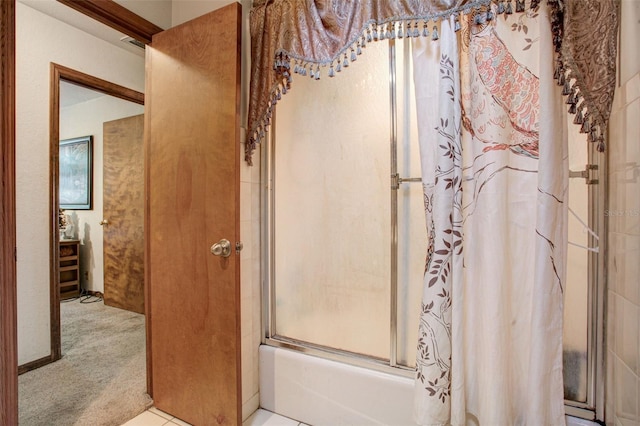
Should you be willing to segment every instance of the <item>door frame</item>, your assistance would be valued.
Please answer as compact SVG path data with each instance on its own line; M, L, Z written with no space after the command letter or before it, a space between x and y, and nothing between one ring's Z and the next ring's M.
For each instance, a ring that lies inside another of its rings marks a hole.
M59 243L58 220L59 198L59 146L60 82L64 81L88 89L138 104L144 105L144 94L133 90L55 63L51 63L50 68L50 156L49 176L50 186L50 267L50 299L51 331L51 356L43 358L42 362L35 361L19 368L19 373L56 361L61 358L60 300L60 294L58 286L59 268Z
M60 295L58 287L59 267L59 243L58 220L59 198L59 130L60 100L60 80L82 87L139 104L144 105L144 94L52 62L50 68L50 124L49 133L50 137L49 152L49 193L50 221L49 225L50 257L50 339L51 345L50 354L42 358L18 366L18 375L56 361L61 358Z
M0 424L17 424L18 420L17 339L17 300L16 277L16 221L15 198L15 8L15 0L0 1L0 179L2 183L0 187L0 388Z
M16 0L0 1L0 155L0 178L2 183L0 190L0 344L0 424L17 424L18 420L17 316L16 262L16 221L15 198L15 35L15 20ZM131 12L125 9L112 8L102 15L101 22L115 29L120 23L131 21ZM97 0L86 0L77 4L96 4L105 3ZM139 29L142 23L147 21L139 17L138 24L134 24L132 28ZM84 10L75 9L86 15L93 17Z

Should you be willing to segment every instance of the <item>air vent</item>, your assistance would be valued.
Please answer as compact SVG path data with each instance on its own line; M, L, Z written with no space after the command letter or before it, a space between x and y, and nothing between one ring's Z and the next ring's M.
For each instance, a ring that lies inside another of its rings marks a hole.
M145 48L145 44L134 38L129 36L125 36L120 39L122 42L130 44L144 50Z

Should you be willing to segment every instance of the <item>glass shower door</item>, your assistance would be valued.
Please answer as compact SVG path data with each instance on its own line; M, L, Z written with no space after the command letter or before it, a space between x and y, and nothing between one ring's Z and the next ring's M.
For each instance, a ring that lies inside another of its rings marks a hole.
M568 414L593 419L598 400L599 387L604 385L599 367L603 349L602 340L602 276L601 269L603 262L601 248L605 245L599 237L602 233L603 200L602 189L604 185L603 180L604 154L596 152L594 145L586 142L586 134L579 134L579 127L570 122L573 117L569 115L566 128L568 143L569 177L568 198L568 223L567 280L564 292L563 367L564 383L564 391Z
M410 47L410 40L368 44L367 52L337 78L326 78L316 81L299 77L294 81L295 87L278 105L272 156L273 203L272 336L277 340L332 351L350 352L378 359L409 374L414 367L425 257L427 246Z
M389 360L389 249L390 243L389 220L389 105L388 101L389 81L386 43L372 43L363 54L335 79L323 74L319 82L296 75L293 89L278 103L273 162L273 266L272 277L275 296L273 300L275 336L282 340L364 355L383 360Z

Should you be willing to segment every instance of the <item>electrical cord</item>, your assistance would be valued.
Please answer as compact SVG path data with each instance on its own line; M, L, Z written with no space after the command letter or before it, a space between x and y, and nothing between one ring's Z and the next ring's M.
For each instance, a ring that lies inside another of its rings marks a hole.
M80 303L95 303L103 301L103 296L101 292L90 292L84 289L81 289L81 293L79 297L80 299Z
M102 293L98 292L93 292L91 293L84 289L82 289L79 295L74 297L61 300L61 303L65 303L69 302L78 301L81 303L95 303L103 301L103 297Z
M80 303L95 303L103 301L103 297L99 294L95 295L91 294L87 294L83 296L80 296Z

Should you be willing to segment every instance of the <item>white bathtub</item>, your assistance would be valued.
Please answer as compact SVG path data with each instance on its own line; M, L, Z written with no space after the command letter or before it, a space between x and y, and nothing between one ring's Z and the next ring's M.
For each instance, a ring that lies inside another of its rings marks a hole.
M260 394L260 406L265 409L310 425L327 425L331 426L348 425L391 425L396 426L415 425L412 419L413 389L413 380L303 354L292 350L262 345L259 350ZM598 426L595 423L567 416L567 426Z

